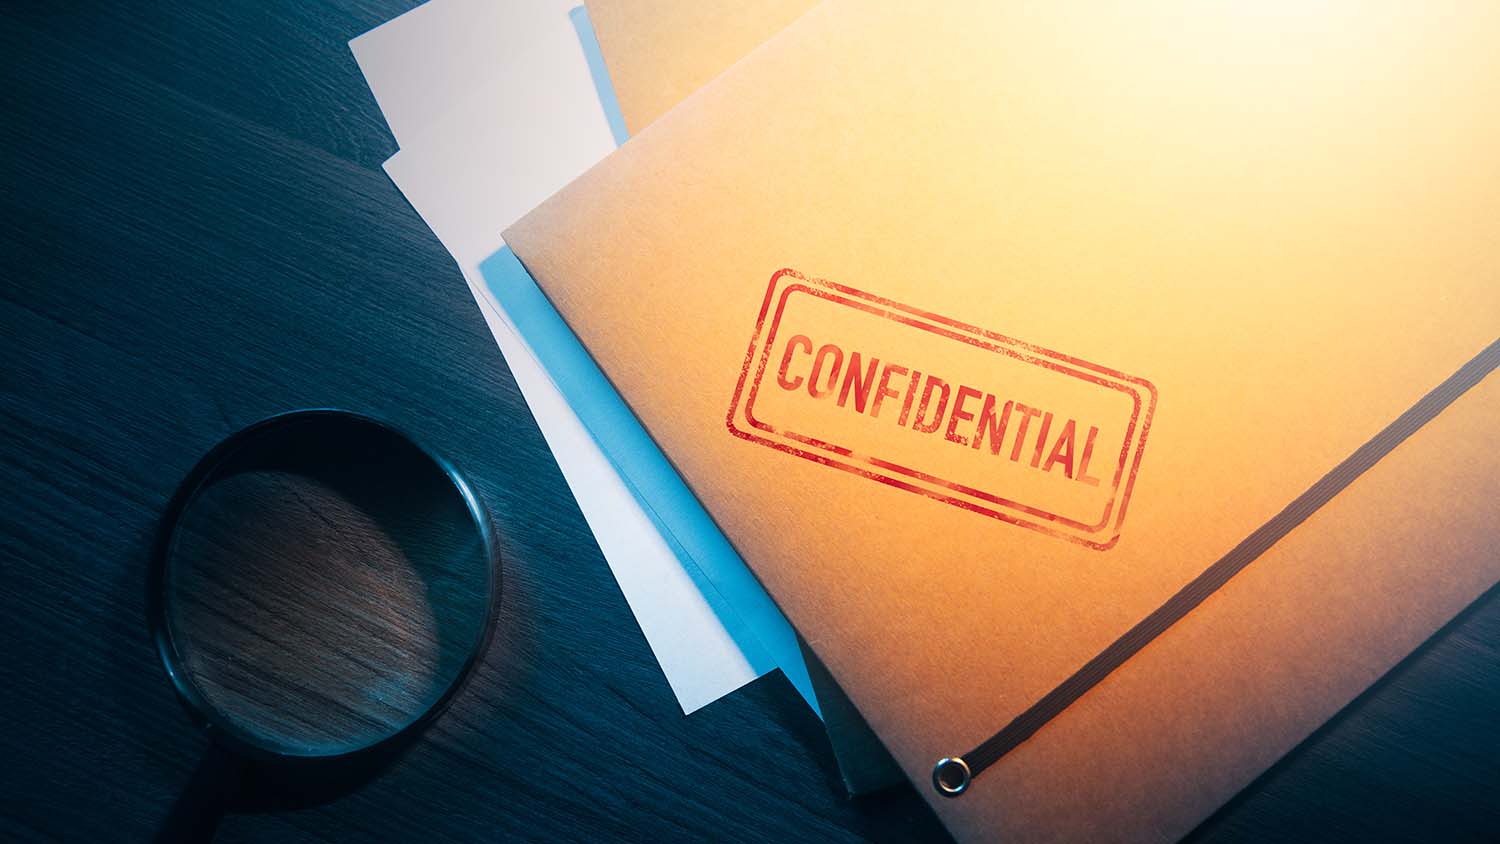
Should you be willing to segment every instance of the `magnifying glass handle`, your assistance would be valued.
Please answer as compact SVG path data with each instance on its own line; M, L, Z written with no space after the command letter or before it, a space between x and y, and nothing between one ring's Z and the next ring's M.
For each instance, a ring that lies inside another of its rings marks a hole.
M212 840L231 799L239 790L245 771L245 762L220 746L217 742L212 742L196 768L189 783L177 800L155 839L160 844L177 844L181 842L206 842Z

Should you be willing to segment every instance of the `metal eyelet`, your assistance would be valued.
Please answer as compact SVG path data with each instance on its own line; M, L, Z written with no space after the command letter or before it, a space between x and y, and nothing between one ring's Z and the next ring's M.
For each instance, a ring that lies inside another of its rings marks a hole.
M945 757L938 761L933 770L932 778L935 789L941 794L947 797L956 797L964 793L972 780L971 770L966 762L960 757Z

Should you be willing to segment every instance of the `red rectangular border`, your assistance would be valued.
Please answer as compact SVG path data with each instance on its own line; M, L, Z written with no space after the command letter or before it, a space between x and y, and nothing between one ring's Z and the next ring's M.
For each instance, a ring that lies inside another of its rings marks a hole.
M1156 389L1149 381L829 281L807 277L791 269L781 269L772 275L726 418L727 429L735 436L997 519L1102 551L1117 544L1157 399ZM753 406L788 297L798 291L1016 359L1132 396L1134 407L1112 479L1110 496L1098 523L1088 524L872 456L855 456L849 448L763 423L754 418ZM754 430L746 430L735 423L743 396L746 423ZM1096 538L1104 530L1112 533L1106 540Z

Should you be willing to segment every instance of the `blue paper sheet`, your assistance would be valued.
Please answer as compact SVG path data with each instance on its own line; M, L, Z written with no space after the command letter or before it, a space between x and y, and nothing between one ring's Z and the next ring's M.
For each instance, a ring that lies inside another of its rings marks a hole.
M479 267L485 282L538 359L701 591L721 598L709 603L717 607L727 606L739 617L724 624L752 664L778 665L815 711L820 709L793 629L678 474L508 246L489 257ZM626 141L624 122L590 23L582 6L570 15L588 62L599 100L617 144Z

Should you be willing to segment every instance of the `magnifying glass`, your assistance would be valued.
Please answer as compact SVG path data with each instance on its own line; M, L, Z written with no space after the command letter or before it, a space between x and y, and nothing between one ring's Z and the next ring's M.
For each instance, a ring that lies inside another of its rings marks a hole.
M212 740L208 751L157 840L207 840L228 808L243 795L247 775L310 803L355 786L383 768L452 700L487 645L500 590L498 546L487 514L470 487L453 466L384 422L340 410L293 411L255 423L218 444L187 474L160 523L148 574L148 618L156 649L181 702Z

